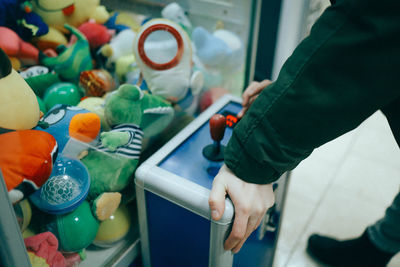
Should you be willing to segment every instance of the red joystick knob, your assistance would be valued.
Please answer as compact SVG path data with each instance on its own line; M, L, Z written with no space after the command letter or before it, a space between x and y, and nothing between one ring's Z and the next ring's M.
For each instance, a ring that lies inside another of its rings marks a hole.
M222 140L224 136L226 125L226 119L223 115L219 114L216 114L212 116L212 117L209 121L210 130L211 136L214 141L218 142Z
M226 119L223 115L219 114L216 114L212 116L212 117L209 121L209 122L211 137L214 141L214 143L206 146L207 147L204 147L202 152L205 158L206 157L208 160L213 161L222 161L224 158L224 147L225 146L221 145L221 140L223 139L225 131L226 125Z

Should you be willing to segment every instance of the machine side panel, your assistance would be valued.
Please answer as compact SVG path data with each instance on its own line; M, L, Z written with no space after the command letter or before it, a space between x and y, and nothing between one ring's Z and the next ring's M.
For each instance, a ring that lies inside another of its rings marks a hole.
M150 255L152 267L173 266L184 266L201 267L208 266L209 260L210 226L210 221L150 192L146 191L146 200L149 242L150 246Z

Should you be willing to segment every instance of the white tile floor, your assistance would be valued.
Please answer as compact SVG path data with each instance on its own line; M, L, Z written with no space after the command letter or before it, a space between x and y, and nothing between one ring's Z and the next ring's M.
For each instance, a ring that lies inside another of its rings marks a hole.
M318 148L292 172L282 221L281 230L274 262L274 267L306 267L321 266L313 261L305 251L307 239L310 234L316 232L337 237L343 239L360 235L367 226L373 223L383 215L386 207L390 205L395 195L399 192L400 184L400 151L393 137L385 117L381 112L377 112L354 130ZM393 258L388 267L400 267L400 253Z

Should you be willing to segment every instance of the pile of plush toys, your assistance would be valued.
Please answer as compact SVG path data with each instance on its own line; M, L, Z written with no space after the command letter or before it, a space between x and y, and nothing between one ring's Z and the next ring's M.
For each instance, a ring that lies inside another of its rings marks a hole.
M135 19L127 13L110 12L96 0L64 0L60 1L42 0L0 0L0 167L23 234L32 266L74 266L85 258L84 250L90 245L108 247L125 238L130 228L131 215L126 206L132 198L127 187L133 187L132 180L143 150L168 129L172 122L182 115L194 116L206 108L220 96L229 92L229 83L236 74L243 69L244 47L238 36L228 30L218 29L211 33L202 27L194 27L180 6L175 3L167 5L162 11L160 18Z

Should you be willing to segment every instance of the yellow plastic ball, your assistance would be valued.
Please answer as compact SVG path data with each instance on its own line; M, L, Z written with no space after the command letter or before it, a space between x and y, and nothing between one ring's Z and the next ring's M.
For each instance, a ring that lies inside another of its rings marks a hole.
M109 247L113 245L124 238L127 234L131 225L131 221L129 209L124 205L122 203L110 218L105 220L100 223L100 226L93 244L100 247Z

